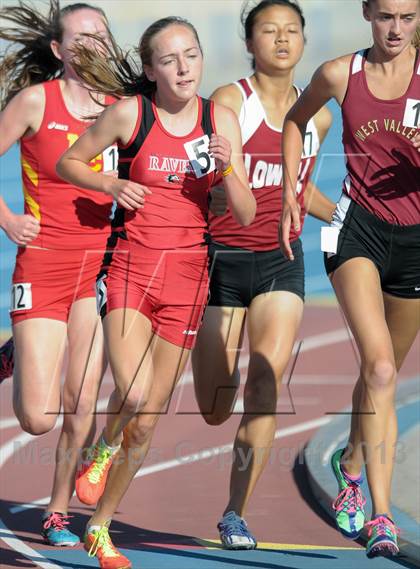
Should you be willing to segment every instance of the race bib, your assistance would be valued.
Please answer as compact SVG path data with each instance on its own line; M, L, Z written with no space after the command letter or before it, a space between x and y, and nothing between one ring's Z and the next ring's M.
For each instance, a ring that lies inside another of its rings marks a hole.
M420 100L408 98L406 104L406 106L403 121L403 126L407 127L416 128L420 128Z
M216 169L215 161L213 157L210 156L208 148L210 139L209 139L208 135L204 135L196 139L183 144L196 177L200 178L208 174Z
M113 145L104 150L102 154L103 164L103 172L113 171L117 169L118 165L118 149L117 145Z
M325 226L321 228L321 251L328 253L336 254L337 252L338 239L340 230L336 227Z
M11 296L11 306L10 311L12 312L32 309L32 298L31 283L17 283L12 285Z

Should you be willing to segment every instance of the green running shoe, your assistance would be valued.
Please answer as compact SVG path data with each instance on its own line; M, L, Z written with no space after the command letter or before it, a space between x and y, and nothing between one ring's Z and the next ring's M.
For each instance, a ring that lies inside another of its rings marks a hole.
M349 482L345 477L341 468L341 459L344 449L339 449L331 456L331 465L339 487L339 493L332 506L335 512L336 523L339 530L345 537L353 540L359 537L364 526L365 518L364 506L366 502L362 494L359 482Z

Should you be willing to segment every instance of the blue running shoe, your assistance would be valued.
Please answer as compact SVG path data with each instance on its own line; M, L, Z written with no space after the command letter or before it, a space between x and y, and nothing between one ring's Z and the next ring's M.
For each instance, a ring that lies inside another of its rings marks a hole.
M217 526L220 534L220 538L224 548L232 550L247 549L247 550L257 548L257 541L249 531L245 520L239 516L233 511L228 511L223 517Z
M44 540L48 545L60 547L66 547L64 546L72 547L78 545L80 541L78 536L68 530L65 526L70 523L66 520L71 517L58 512L45 512L42 521L43 526L42 533Z

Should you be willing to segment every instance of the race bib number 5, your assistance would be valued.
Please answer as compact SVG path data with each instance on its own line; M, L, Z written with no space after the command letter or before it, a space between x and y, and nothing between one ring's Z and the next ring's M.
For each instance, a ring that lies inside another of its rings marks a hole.
M17 283L12 285L11 296L11 306L10 311L12 312L32 309L32 298L31 283Z
M209 139L208 135L204 135L196 139L185 143L184 146L192 167L197 178L200 178L208 174L216 169L214 158L210 157L208 147L209 149Z

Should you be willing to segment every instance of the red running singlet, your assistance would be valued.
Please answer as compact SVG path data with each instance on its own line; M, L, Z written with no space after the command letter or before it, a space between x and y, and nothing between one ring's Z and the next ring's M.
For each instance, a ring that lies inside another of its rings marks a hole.
M213 112L213 103L198 97L198 114L196 124L190 134L180 137L174 136L165 129L160 120L154 103L144 96L138 96L138 113L137 124L130 141L126 146L120 146L119 176L144 185L150 189L152 194L146 196L145 207L134 212L118 210L114 226L123 225L128 241L133 244L161 250L198 247L204 244L207 230L208 202L208 193L216 178L215 162L208 154L208 145L211 132L215 132Z
M59 80L53 80L42 83L45 93L45 110L40 129L32 136L21 139L21 158L25 213L31 214L40 221L41 229L37 237L31 242L31 246L52 249L89 249L104 248L110 231L110 218L112 199L102 193L81 189L62 180L56 173L56 164L61 156L92 123L77 119L69 113L64 101ZM98 172L116 169L118 159L117 146L112 146L91 162L92 169ZM107 98L105 103L110 104L113 99Z
M120 146L119 177L146 185L152 193L146 196L144 208L132 212L118 208L113 223L114 232L109 242L109 253L104 260L103 271L97 283L98 305L102 316L116 309L136 309L149 319L154 333L171 343L189 349L193 348L207 300L208 288L208 265L206 241L208 205L208 193L216 178L215 160L208 155L208 145L211 134L215 131L212 102L197 97L198 109L196 125L188 135L177 137L166 131L159 118L155 103L143 96L137 96L138 114L137 123L130 141L126 146Z
M281 218L282 204L282 159L281 155L282 131L270 125L263 106L249 79L245 78L235 83L241 92L243 100L239 118L242 136L244 159L250 185L257 203L256 217L251 225L244 227L238 225L229 211L224 216L215 216L210 213L210 233L213 240L225 245L256 251L273 250L279 248L278 227ZM302 228L305 214L303 195L315 164L316 156L319 149L319 136L314 122L311 118L308 124L304 144L304 150L299 168L297 189L298 201L301 207L301 222ZM289 235L292 242L300 236L292 227Z
M412 144L412 139L419 132L420 116L420 64L418 53L412 78L406 93L397 99L389 100L378 99L369 90L364 69L367 49L354 54L351 62L347 92L342 105L343 127L343 141L346 157L348 174L344 182L344 191L358 204L382 220L391 224L412 225L420 223L420 154Z

